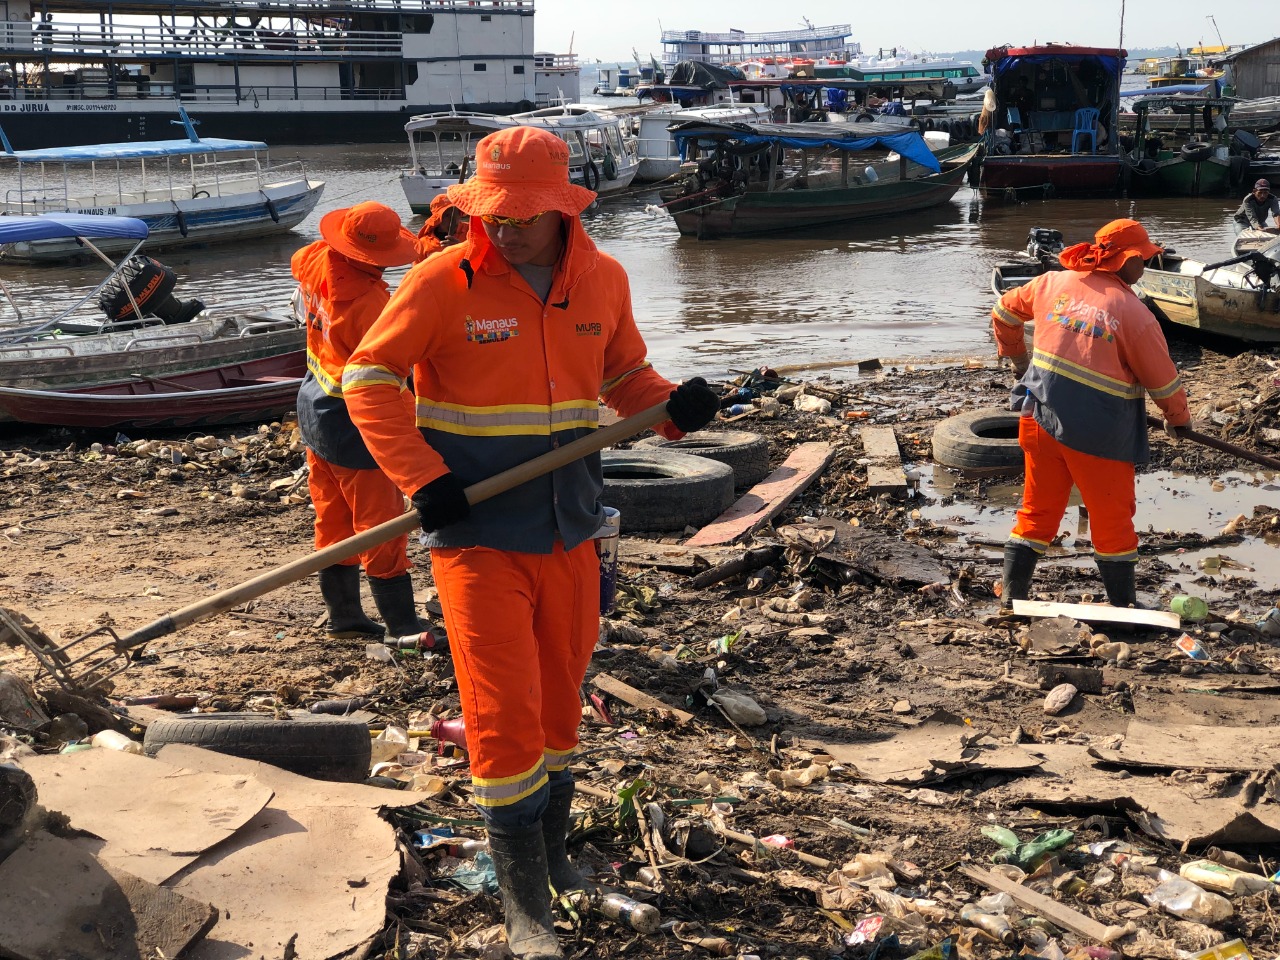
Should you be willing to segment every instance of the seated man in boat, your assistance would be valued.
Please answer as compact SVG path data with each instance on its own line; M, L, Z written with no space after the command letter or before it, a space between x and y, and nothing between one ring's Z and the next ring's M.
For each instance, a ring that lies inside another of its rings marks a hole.
M395 483L378 467L348 413L342 389L343 370L349 358L389 300L389 288L383 277L383 269L414 262L419 245L394 211L380 203L366 202L328 213L320 220L321 239L297 251L291 261L307 328L307 374L299 391L297 410L300 430L307 449L309 484L315 512L315 547L318 551L404 513L404 498ZM363 551L355 564L336 564L319 571L320 590L329 614L328 634L336 638L383 634L384 629L364 613L360 599L360 570L363 565L377 609L392 637L421 633L407 557L407 534ZM401 391L406 414L412 409L412 393Z
M1237 232L1249 228L1275 234L1280 234L1280 200L1271 194L1269 180L1260 179L1255 182L1252 192L1245 197L1234 215L1234 219L1237 225ZM1272 220L1273 226L1266 226L1268 218Z

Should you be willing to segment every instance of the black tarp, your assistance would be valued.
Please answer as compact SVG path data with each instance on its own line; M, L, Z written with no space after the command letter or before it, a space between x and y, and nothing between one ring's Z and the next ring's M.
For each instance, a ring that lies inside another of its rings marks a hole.
M699 87L705 89L725 88L729 81L745 79L743 73L737 68L719 66L699 61L685 60L677 63L672 69L666 81L669 86Z

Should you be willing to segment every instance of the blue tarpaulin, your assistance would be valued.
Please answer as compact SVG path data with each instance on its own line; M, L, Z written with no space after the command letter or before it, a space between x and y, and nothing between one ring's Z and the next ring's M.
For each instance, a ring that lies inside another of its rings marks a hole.
M144 141L133 143L118 143L25 150L18 150L0 155L23 163L42 162L56 163L145 159L242 151L264 151L268 149L266 142L209 138L193 142L189 139L161 141Z
M149 231L146 223L138 218L81 214L46 214L35 216L0 216L0 244L80 237L93 238L120 238L145 239Z
M692 139L703 141L730 140L737 144L748 146L776 143L796 149L810 149L828 147L848 152L858 152L879 147L893 151L935 173L942 168L919 132L915 129L881 123L851 124L812 123L780 125L766 124L751 126L745 124L721 125L692 121L670 127L681 155L685 157L685 141Z
M1119 77L1126 62L1126 58L1102 53L1070 53L1065 50L1058 52L1020 56L1007 56L995 62L992 67L994 77L998 79L1007 73L1024 66L1036 66L1049 64L1055 61L1076 66L1086 61L1096 62L1113 78Z

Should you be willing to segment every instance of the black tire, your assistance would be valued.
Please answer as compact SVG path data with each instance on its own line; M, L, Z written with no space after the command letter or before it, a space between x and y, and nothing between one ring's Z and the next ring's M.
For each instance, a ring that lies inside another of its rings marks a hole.
M934 460L941 465L961 470L965 475L978 476L1012 475L1021 472L1024 467L1023 453L1018 442L1019 413L999 408L983 408L956 415L938 423L934 429L932 444Z
M734 471L728 465L705 457L660 450L633 450L622 451L607 450L602 453L604 487L601 502L620 510L621 531L654 532L679 531L689 526L700 527L714 519L732 504L734 496Z
M286 719L277 719L258 712L188 714L154 721L147 727L143 743L145 753L154 756L165 744L187 744L246 759L261 761L300 774L330 780L358 782L368 778L371 758L371 742L367 726L360 721L322 715L292 714Z
M635 443L637 448L656 448L708 458L728 465L733 470L735 487L740 488L752 486L770 474L768 439L758 434L741 431L722 431L710 430L691 433L678 440L669 440L660 436L647 437Z
M1193 162L1202 162L1209 159L1213 153L1213 148L1211 144L1197 141L1187 142L1181 149L1180 156L1184 161Z

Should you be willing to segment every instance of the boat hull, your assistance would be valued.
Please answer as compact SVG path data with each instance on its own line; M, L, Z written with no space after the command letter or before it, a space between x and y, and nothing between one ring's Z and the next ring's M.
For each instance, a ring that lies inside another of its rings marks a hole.
M268 186L256 193L137 204L123 204L97 209L70 208L64 212L136 217L146 222L150 232L146 244L148 252L192 245L253 239L289 231L303 221L317 205L325 185L319 181L298 181L290 184ZM12 244L2 256L8 262L57 262L91 257L91 253L73 238ZM134 243L128 240L101 239L94 244L106 254L127 253Z
M1179 325L1217 335L1254 343L1280 343L1280 291L1243 289L1214 283L1200 275L1182 274L1148 268L1134 289L1152 304L1165 319Z
M214 369L170 379L141 378L67 391L28 390L0 387L0 409L14 421L36 425L102 429L189 429L257 421L285 413L295 408L298 389L306 369L306 351L294 352Z
M1217 195L1226 193L1230 185L1231 173L1229 161L1214 157L1200 162L1187 161L1177 156L1158 162L1155 170L1146 174L1137 167L1128 171L1129 191L1134 194L1149 196L1194 196Z
M1040 190L1057 195L1110 195L1118 192L1121 178L1121 158L1111 155L1056 155L1052 154L1006 155L987 154L982 163L981 189L985 196L999 196L1008 192Z

